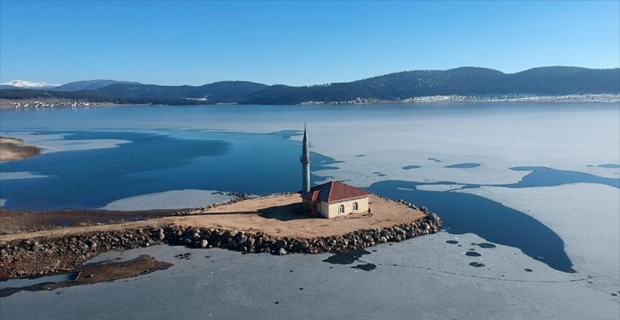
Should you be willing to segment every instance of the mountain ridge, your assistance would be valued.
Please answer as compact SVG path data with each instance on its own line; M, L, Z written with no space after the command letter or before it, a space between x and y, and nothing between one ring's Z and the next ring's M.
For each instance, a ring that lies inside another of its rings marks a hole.
M511 94L550 95L620 93L620 69L591 69L575 67L541 67L510 74L506 74L493 69L473 67L463 67L447 70L420 70L399 72L345 83L337 83L321 86L292 87L286 86L272 86L250 95L240 103L259 104L297 104L310 101L326 103L362 99L371 99L391 101L398 101L417 97L458 95L465 96L495 96Z
M17 100L20 96L41 97L61 94L66 98L73 96L88 100L89 96L98 101L104 100L116 103L216 104L221 103L246 104L293 104L316 103L349 103L357 101L405 101L421 97L442 96L480 96L531 95L552 96L588 94L620 94L620 68L604 69L593 69L578 67L555 66L534 68L514 73L504 73L495 69L476 67L462 67L445 70L418 70L397 72L353 81L309 86L270 85L246 81L221 81L198 86L183 85L179 86L165 86L126 81L104 80L79 81L44 90L23 89L7 90L0 90L0 98Z
M136 84L140 84L139 82L123 81L111 80L99 79L94 80L86 80L67 83L53 88L52 90L61 91L67 91L71 92L89 90L97 90L108 86L117 83Z

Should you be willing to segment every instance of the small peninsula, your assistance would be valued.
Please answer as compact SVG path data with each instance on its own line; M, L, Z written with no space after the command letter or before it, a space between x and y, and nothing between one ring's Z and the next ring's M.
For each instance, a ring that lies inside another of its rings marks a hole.
M0 279L20 278L72 272L83 270L82 264L98 254L112 250L124 250L161 244L182 245L194 248L221 248L249 253L268 253L273 254L343 252L361 249L388 242L397 242L427 234L435 233L442 227L442 220L434 213L423 207L419 208L401 200L390 200L339 181L332 181L311 187L309 139L304 127L301 158L301 192L287 193L258 197L241 194L224 204L214 204L196 209L119 212L100 210L66 210L55 212L25 212L0 209Z
M91 258L101 253L112 250L124 250L161 244L182 245L194 248L221 248L248 253L268 253L272 254L342 252L364 248L387 242L398 242L422 235L435 233L442 227L442 220L426 208L418 208L402 201L385 199L374 195L369 196L372 213L356 213L332 219L311 218L303 214L299 194L292 193L262 197L255 197L231 201L226 204L210 206L206 208L169 212L163 211L150 215L139 212L108 212L108 216L116 216L118 220L110 219L105 223L91 222L89 213L80 211L42 212L24 212L0 210L0 223L5 226L0 237L0 279L21 278L71 272ZM73 221L71 226L63 226L67 221Z
M19 160L40 155L41 149L26 143L22 140L13 138L0 137L0 161L8 161Z

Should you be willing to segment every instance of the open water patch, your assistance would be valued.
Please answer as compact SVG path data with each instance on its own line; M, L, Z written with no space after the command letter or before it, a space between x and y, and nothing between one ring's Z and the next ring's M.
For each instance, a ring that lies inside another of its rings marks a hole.
M620 178L609 178L601 177L586 173L571 171L560 170L544 167L534 167L524 166L510 168L510 170L517 171L531 171L531 173L522 178L522 180L517 183L500 185L492 185L510 188L520 188L543 187L558 186L566 184L581 183L589 183L606 185L616 188L620 188Z
M431 208L441 216L444 222L444 230L452 234L474 233L490 242L478 244L481 248L488 249L497 247L494 243L517 248L527 255L536 260L540 261L557 270L570 273L576 272L572 267L572 263L565 252L563 240L549 228L527 214L507 207L497 202L476 195L470 194L464 197L455 192L435 192L440 190L425 190L426 186L433 186L437 183L424 183L401 181L382 181L374 184L368 189L372 192L393 198L401 199L414 203L419 206L425 206ZM499 185L492 185L509 188L525 188L559 186L564 184L581 183L592 183L606 185L620 189L620 179L605 178L578 172L558 170L545 167L515 167L510 170L521 171L531 171L518 183ZM478 188L482 185L469 184L461 188ZM452 182L440 182L445 185Z
M332 264L348 265L353 263L359 260L362 256L370 254L370 252L364 249L359 249L361 250L357 250L346 252L336 253L322 261Z
M421 166L415 165L408 165L401 168L404 170L409 170L414 169L421 168Z
M371 271L375 269L376 269L377 266L375 264L367 263L362 263L364 264L359 264L355 266L353 266L350 268L358 269L366 271Z
M470 168L475 168L480 166L480 164L476 163L458 163L460 164L456 164L445 166L443 167L448 168L465 168L463 169Z
M19 161L0 165L1 171L20 171L37 172L43 175L55 176L54 179L28 179L38 181L9 181L8 188L1 188L0 193L8 200L12 207L17 209L48 210L68 208L94 208L103 206L115 200L143 194L167 191L171 189L156 184L157 180L161 180L166 177L162 175L148 179L132 179L128 176L137 172L146 172L182 166L197 157L219 157L229 152L231 145L226 141L214 139L204 140L196 140L176 139L168 136L157 134L125 132L92 132L70 132L72 140L113 139L133 141L134 143L122 144L115 148L82 150L51 153ZM196 177L187 174L183 176L189 182Z
M491 243L472 243L472 245L475 245L481 247L479 248L487 249L496 248L496 245Z
M300 142L281 139L293 133L287 131L274 134L250 134L229 132L113 131L68 131L61 134L71 137L72 142L91 140L118 140L133 142L120 144L115 148L92 149L49 153L28 159L0 164L0 172L34 172L48 177L44 179L16 179L1 181L0 198L7 200L5 206L10 209L31 210L91 209L102 207L117 200L148 194L155 194L175 190L219 190L261 195L299 190L299 170L298 157ZM326 169L338 169L332 165L340 162L323 155L312 153L313 161L310 166L313 173ZM314 185L323 178L312 173L311 180ZM248 165L248 159L252 160L252 165ZM59 132L41 132L45 134Z
M520 249L525 255L542 262L559 271L570 273L577 272L572 268L573 264L564 250L564 242L558 235L545 225L525 213L507 207L502 204L477 195L453 192L438 192L419 190L415 187L424 183L406 181L388 180L374 183L367 189L374 193L391 198L402 199L406 201L430 208L440 216L444 223L443 230L451 234L458 235L469 233L475 234L493 244L499 244Z
M620 165L616 164L602 164L597 166L601 168L611 169L615 169L620 168Z
M322 261L332 264L348 265L353 264L359 261L362 256L370 254L370 252L364 249L354 250L354 251L338 253L334 254L326 259ZM371 271L375 269L377 265L367 262L363 262L351 267L351 268L356 269L367 271Z

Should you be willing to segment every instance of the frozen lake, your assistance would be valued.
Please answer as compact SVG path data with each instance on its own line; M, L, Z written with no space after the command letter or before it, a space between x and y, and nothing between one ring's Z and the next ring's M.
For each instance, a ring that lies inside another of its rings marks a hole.
M401 198L437 212L446 221L445 230L435 235L376 248L358 259L377 266L371 271L323 262L330 255L273 257L265 255L247 255L217 250L192 251L195 258L189 261L173 259L173 252L188 249L160 247L126 252L125 256L147 251L175 264L173 268L126 281L61 289L62 293L46 292L21 292L2 300L2 315L12 319L63 318L62 312L72 312L67 319L97 314L101 319L123 317L136 310L116 296L130 289L143 307L132 318L156 318L169 308L191 317L212 315L217 318L343 318L411 318L412 313L424 318L590 318L613 319L619 317L620 263L620 107L616 104L487 103L483 104L435 104L421 105L145 107L0 111L1 134L20 138L47 149L41 157L0 164L0 201L5 207L23 209L96 208L132 209L145 208L154 203L182 207L185 202L195 206L225 200L218 190L266 194L300 189L299 131L307 122L311 144L314 183L336 178L387 197ZM25 307L35 303L45 307L40 310ZM212 263L206 255L223 258ZM182 300L188 307L175 309Z

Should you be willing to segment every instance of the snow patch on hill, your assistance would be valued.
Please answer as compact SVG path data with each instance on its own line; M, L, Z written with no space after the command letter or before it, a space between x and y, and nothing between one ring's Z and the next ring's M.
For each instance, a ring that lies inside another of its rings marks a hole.
M60 85L56 84L53 84L41 82L33 82L22 80L11 80L11 81L0 83L0 85L4 85L17 87L22 88L43 88L56 87Z

